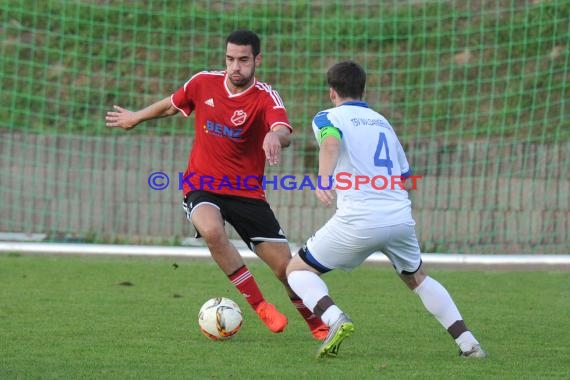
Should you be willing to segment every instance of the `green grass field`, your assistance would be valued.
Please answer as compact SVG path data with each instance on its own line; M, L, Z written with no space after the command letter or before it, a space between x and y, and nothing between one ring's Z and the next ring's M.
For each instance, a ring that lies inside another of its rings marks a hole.
M440 326L423 308L419 299L405 288L389 267L368 265L351 273L335 272L326 276L332 295L354 320L357 330L344 344L338 357L320 361L313 358L319 343L312 339L304 323L289 303L285 293L266 267L256 260L249 263L267 297L289 315L290 323L284 334L272 335L262 324L220 271L210 261L166 258L145 259L133 258L0 255L0 379L250 379L346 379L570 379L569 349L570 273L562 271L477 271L442 269L429 271L450 290L466 320L491 355L487 360L472 361L458 358L456 346ZM197 310L206 299L220 295L229 297L241 304L244 314L244 327L231 341L211 342L200 333L197 323Z

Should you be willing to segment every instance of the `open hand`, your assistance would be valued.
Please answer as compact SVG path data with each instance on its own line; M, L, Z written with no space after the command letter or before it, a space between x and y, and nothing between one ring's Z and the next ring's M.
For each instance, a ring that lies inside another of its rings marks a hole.
M138 123L138 122L135 116L135 113L124 108L115 105L112 107L116 110L107 112L106 117L106 127L115 127L122 128L128 130L134 128Z

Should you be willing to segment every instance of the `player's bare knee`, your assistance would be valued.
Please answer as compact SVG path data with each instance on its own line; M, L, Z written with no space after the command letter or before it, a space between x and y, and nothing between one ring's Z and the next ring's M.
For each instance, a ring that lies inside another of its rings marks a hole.
M414 290L416 288L423 282L427 275L423 270L424 269L420 267L415 273L408 273L404 272L400 273L400 277L405 284L407 285L410 290Z
M290 251L287 244L279 243L264 242L255 246L255 253L260 258L271 268L276 277L280 279L285 279L286 273L286 269L291 257Z
M297 270L304 270L306 266L306 265L302 259L297 255L295 255L289 262L286 268L286 274L288 277L290 273Z
M224 229L221 229L217 226L209 226L200 228L200 234L210 249L211 248L217 248L229 244L229 241Z
M282 282L286 282L286 270L288 262L280 262L278 263L274 263L271 267L271 269L276 277Z

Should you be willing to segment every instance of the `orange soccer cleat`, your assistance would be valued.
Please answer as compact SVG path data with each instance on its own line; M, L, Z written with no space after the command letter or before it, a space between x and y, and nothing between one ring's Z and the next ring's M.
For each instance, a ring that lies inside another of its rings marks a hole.
M259 317L272 332L277 333L283 332L288 322L287 317L276 309L275 306L265 301L258 304L255 310Z

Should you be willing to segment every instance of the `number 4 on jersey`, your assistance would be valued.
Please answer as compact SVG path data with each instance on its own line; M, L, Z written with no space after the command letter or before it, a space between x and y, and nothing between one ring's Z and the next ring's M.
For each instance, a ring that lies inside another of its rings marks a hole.
M393 163L391 159L390 160L389 149L387 139L385 134L381 132L379 135L379 139L378 143L374 157L374 165L377 167L386 167L388 172L388 176L392 174ZM385 151L385 158L381 158L383 151Z

